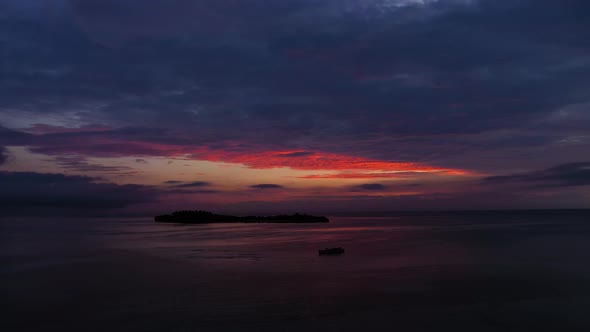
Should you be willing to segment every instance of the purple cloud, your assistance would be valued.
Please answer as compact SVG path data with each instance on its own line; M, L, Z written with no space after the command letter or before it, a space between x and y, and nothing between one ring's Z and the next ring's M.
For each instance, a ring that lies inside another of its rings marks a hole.
M363 184L356 186L352 188L352 191L383 191L387 189L387 187L385 185L377 183L370 183L366 184Z
M0 166L1 166L6 162L8 158L8 154L6 148L0 146Z
M531 184L535 186L558 187L585 186L590 184L590 162L578 162L559 165L554 167L542 170L507 175L487 177L483 180L488 183L503 184Z
M395 162L417 162L492 176L485 183L549 183L564 190L585 182L583 168L551 169L551 165L570 162L590 149L587 87L590 83L590 64L587 60L590 21L580 18L590 11L589 1L522 0L518 1L418 1L290 0L282 1L116 0L21 1L6 0L1 3L0 25L10 32L1 34L0 81L0 146L17 147L52 157L62 169L110 173L128 171L115 165L89 163L89 157L131 157L141 163L140 158L189 156L197 160L203 148L231 156L240 154L254 156L265 151L285 151L283 164L294 165L310 161L328 163L321 153ZM542 170L494 178L513 169ZM356 190L385 190L370 183ZM0 154L0 164L7 162L5 149Z
M211 186L211 184L210 182L200 181L195 181L193 182L183 182L174 184L174 187L181 188L187 188L206 187ZM170 180L169 182L166 183L170 183Z
M84 156L76 155L78 156L57 156L52 160L64 170L69 170L81 172L101 172L113 174L128 174L134 172L133 168L126 166L117 166L105 165L93 163L89 163Z
M119 185L102 181L101 179L84 176L69 176L61 174L51 174L27 172L0 172L0 181L3 185L0 191L0 206L6 213L27 214L37 211L41 215L49 210L72 211L79 213L98 213L102 210L123 209L138 204L158 201L159 194L157 190L146 186L134 185ZM23 211L24 207L30 211Z

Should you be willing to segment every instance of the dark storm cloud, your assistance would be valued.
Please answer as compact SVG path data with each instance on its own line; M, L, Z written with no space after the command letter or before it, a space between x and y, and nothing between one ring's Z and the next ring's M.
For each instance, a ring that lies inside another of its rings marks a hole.
M590 162L578 162L559 165L548 169L523 173L501 176L486 177L484 180L489 183L496 183L500 184L504 183L511 184L517 183L532 184L536 186L559 187L581 186L590 185Z
M176 145L180 154L192 146L204 144L228 148L225 142L239 142L245 151L252 145L294 151L321 150L391 160L430 161L479 169L491 164L480 156L499 151L519 157L521 148L539 154L538 164L548 163L540 148L555 146L556 141L578 142L579 150L590 144L583 134L590 129L590 123L573 116L555 117L560 111L590 102L586 87L590 82L590 23L588 2L579 0L565 1L439 1L417 6L418 1L340 1L324 0L250 1L127 1L71 0L66 7L52 0L51 16L34 2L6 1L5 14L0 16L0 41L4 55L0 59L0 123L13 128L46 122L70 126L100 124L117 129L109 132L55 134L42 143L38 138L0 132L21 145L34 139L33 151L53 155L72 153L99 155L161 155L168 151L157 144Z
M0 182L3 186L0 190L0 206L3 210L12 211L19 211L23 214L28 214L23 209L49 208L64 209L79 211L124 208L136 204L153 201L157 198L158 192L150 187L135 185L122 185L100 182L100 179L82 176L68 176L61 174L47 174L28 172L0 172Z
M276 184L259 184L255 185L251 185L250 188L255 189L280 189L284 188L283 186Z

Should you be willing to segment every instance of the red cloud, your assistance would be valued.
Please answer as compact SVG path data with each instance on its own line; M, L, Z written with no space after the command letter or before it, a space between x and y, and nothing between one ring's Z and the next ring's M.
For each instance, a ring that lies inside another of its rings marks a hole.
M141 136L126 137L125 132L109 131L104 131L100 128L91 128L87 132L65 132L37 135L31 135L23 145L30 146L32 151L49 155L70 155L75 154L85 156L110 157L121 157L125 156L140 157L150 156L157 157L188 158L186 159L239 164L255 169L290 168L295 170L318 171L348 171L342 174L310 175L303 178L362 178L395 177L403 176L405 172L439 173L455 175L465 175L470 173L461 169L454 169L413 162L399 162L379 160L325 152L294 150L269 151L260 146L246 148L240 144L224 144L223 148L195 147L188 145L166 144L144 141Z
M408 162L393 162L329 153L301 151L267 151L250 153L205 150L200 152L193 159L242 164L251 168L260 169L265 169L286 167L297 170L352 170L375 171L380 173L362 173L364 172L341 174L308 176L303 178L355 178L378 177L390 177L401 176L397 172L443 173L455 175L464 175L469 173L465 170L444 168L420 163Z
M378 173L347 173L325 174L317 174L302 176L297 178L306 179L357 179L378 178L401 178L406 177L407 173L402 174L398 173L386 173L380 172Z

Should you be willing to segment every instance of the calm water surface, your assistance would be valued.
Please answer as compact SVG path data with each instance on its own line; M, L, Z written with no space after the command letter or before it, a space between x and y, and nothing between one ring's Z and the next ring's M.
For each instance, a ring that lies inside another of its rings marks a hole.
M346 331L395 329L401 331L590 331L590 226L587 215L569 216L510 215L496 216L446 216L362 218L333 217L330 224L263 224L183 225L156 224L147 219L47 220L1 220L0 250L1 302L5 316L0 325L3 331L105 331L276 331ZM319 257L317 249L341 245L347 251L343 256Z

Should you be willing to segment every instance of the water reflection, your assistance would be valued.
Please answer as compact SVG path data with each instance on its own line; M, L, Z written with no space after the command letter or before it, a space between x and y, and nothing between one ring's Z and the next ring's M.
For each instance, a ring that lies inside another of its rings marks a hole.
M446 217L361 218L333 218L330 224L313 225L237 224L183 226L153 223L149 220L21 220L2 223L1 273L8 290L3 298L10 301L10 325L24 329L40 329L50 325L61 329L92 321L90 330L118 329L123 330L236 330L357 330L366 327L366 322L389 324L395 318L396 328L404 330L460 331L518 329L541 331L553 329L583 329L589 326L589 319L578 312L590 299L590 268L587 263L590 254L589 227L582 217L550 218L521 216L506 218ZM337 246L346 248L344 256L318 257L317 249ZM73 311L78 314L68 321L54 318ZM35 322L16 319L25 316L36 316Z

